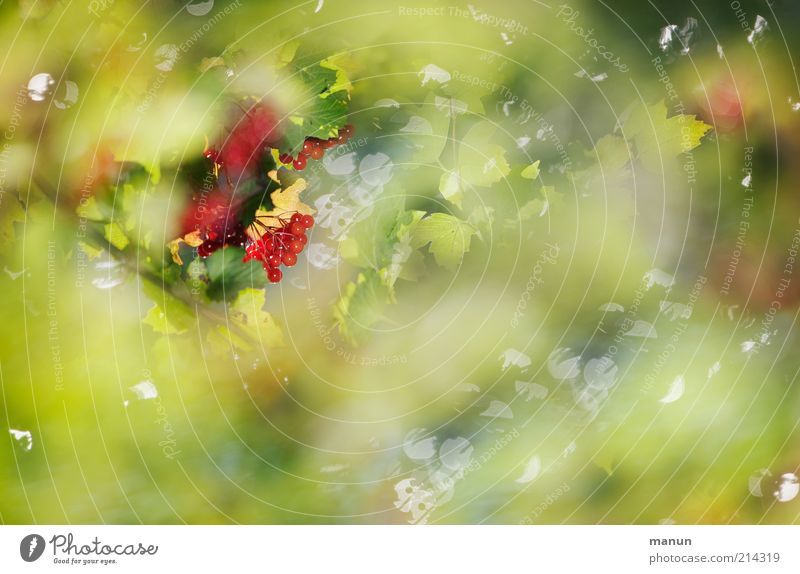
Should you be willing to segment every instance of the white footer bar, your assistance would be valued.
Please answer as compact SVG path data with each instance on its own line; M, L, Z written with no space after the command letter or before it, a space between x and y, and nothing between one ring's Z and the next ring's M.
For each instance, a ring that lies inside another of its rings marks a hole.
M171 568L202 567L203 573L241 567L262 572L388 573L469 572L654 572L741 572L800 573L800 526L668 526L277 526L0 526L0 573L47 572L164 572Z

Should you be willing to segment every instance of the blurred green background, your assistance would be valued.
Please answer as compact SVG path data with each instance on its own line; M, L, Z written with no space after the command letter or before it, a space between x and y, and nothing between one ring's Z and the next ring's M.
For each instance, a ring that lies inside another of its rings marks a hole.
M0 521L12 523L788 523L799 521L800 411L796 328L800 284L795 251L800 243L797 152L800 87L795 70L797 3L571 2L382 3L326 0L306 2L55 2L23 0L2 3L0 266L0 418L8 440L0 440ZM258 326L247 344L229 334L237 310L222 302L196 303L182 329L161 333L143 320L162 295L151 271L169 264L167 248L192 193L183 172L218 130L220 98L232 91L269 96L288 114L303 86L273 70L273 62L295 48L312 62L335 55L353 83L347 121L357 128L351 148L303 174L309 183L305 201L318 210L308 252L279 286L266 286L264 307L277 327ZM402 208L455 214L475 233L457 268L441 267L425 248L416 251L414 280L400 279L389 303L367 293L343 315L336 304L386 241L384 225ZM140 164L150 173L103 201L131 217L124 251L81 247L94 227L78 210L92 169L118 169L121 162ZM693 128L699 147L682 145ZM450 182L448 173L472 173Z

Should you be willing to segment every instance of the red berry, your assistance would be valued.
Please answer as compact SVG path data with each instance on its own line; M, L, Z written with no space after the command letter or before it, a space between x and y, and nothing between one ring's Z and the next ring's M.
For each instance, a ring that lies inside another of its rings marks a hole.
M253 259L260 260L261 258L261 250L259 242L254 242L246 247L246 254L244 258L243 257L243 262L247 262Z
M344 126L345 135L346 135L348 139L351 138L354 133L354 127L350 124Z
M297 236L296 237L296 241L298 241L304 246L306 245L308 240L305 234Z
M297 240L294 240L289 243L288 250L291 253L298 254L303 251L304 246L301 242Z
M280 256L275 253L273 253L268 256L267 260L267 264L272 267L276 268L280 266L282 260L281 256Z
M282 262L288 267L294 266L297 262L297 254L290 252L283 254Z
M291 218L290 222L293 223L298 223L300 222L302 218L302 214L301 214L297 212L291 216Z
M335 138L331 138L331 139L324 140L321 145L324 149L328 149L333 148L336 144L337 143Z
M324 154L324 150L320 147L315 147L311 152L311 158L315 160L319 160L323 158Z
M301 222L290 223L289 232L294 236L303 235L305 232L305 228Z
M213 252L214 248L212 244L208 242L203 242L198 248L198 255L201 257L207 257Z
M275 250L285 250L289 242L294 239L293 235L287 232L276 232L274 236L275 246Z
M292 164L295 170L303 170L306 166L307 161L306 157L302 153L298 155L297 159L294 160Z
M285 153L279 155L279 161L284 164L288 164L292 163L294 158L291 154Z
M306 139L303 144L303 146L302 151L307 154L310 154L312 150L316 147L311 139Z
M274 267L267 271L267 276L270 282L277 283L281 280L282 276L282 272L278 268Z
M300 223L306 228L311 228L314 224L314 220L313 216L309 215L303 215L301 220Z

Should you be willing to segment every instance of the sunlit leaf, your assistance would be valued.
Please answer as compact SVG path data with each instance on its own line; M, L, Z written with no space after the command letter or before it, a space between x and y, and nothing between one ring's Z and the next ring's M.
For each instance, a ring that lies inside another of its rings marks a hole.
M521 175L524 178L533 180L539 177L540 169L540 161L538 160L532 164L522 170Z
M130 243L130 242L121 226L115 222L104 225L104 236L109 243L120 250L124 250Z
M148 282L144 282L143 287L144 294L155 303L148 311L142 322L152 328L155 332L163 334L178 334L186 332L195 321L194 311L185 303L165 290Z
M505 157L505 149L491 141L496 131L496 127L488 121L481 121L471 127L460 143L459 150L459 165L461 178L468 183L479 186L490 186L509 174L510 167Z
M697 119L695 115L680 114L669 117L665 101L646 107L639 105L632 112L623 126L623 133L626 138L635 142L639 157L643 164L653 170L661 169L665 159L671 159L696 148L703 137L712 127Z
M433 255L438 264L450 270L454 270L460 263L465 252L469 251L471 237L476 231L472 225L452 215L441 213L433 213L420 221L415 227L412 234L411 244L415 249L430 243L429 250Z
M463 192L462 181L457 171L449 171L442 174L439 184L439 190L443 197L461 209L462 204Z
M229 305L228 316L237 327L255 341L266 347L273 347L282 346L284 342L282 331L273 318L271 314L263 310L266 295L264 289L247 288L240 291L234 302Z
M279 217L291 214L295 212L311 215L316 211L312 208L301 201L300 195L307 187L305 179L300 178L284 189L280 188L274 191L270 194L270 198L273 208L269 210L260 209L256 211L256 218L267 226L274 227L279 226L280 222Z

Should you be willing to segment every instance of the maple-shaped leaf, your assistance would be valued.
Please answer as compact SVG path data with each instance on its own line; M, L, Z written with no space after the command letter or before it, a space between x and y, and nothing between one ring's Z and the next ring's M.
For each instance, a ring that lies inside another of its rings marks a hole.
M280 96L287 108L288 120L285 125L284 144L280 149L294 153L299 150L307 137L315 137L325 139L336 136L339 129L347 123L347 106L352 86L345 71L339 64L339 59L329 58L318 63L299 68L292 76L292 81L285 83L283 92Z
M255 218L261 223L269 227L276 227L280 226L280 218L285 218L296 212L306 215L313 215L315 210L300 200L300 194L307 188L307 184L304 179L300 178L286 188L278 188L270 194L270 199L273 207L269 210L260 209L256 210ZM270 173L270 177L275 180L276 176L274 171ZM251 228L248 233L256 232L259 230Z
M622 126L623 133L626 138L634 141L640 159L645 166L653 170L660 170L665 160L674 158L695 148L700 144L703 137L712 127L697 119L695 115L680 114L669 117L666 105L663 100L658 103L647 107L640 105L635 108Z
M469 249L472 235L476 233L475 228L468 223L454 216L443 213L433 213L417 223L412 231L411 242L412 247L416 249L430 243L429 250L438 264L452 271L457 267L464 255Z

